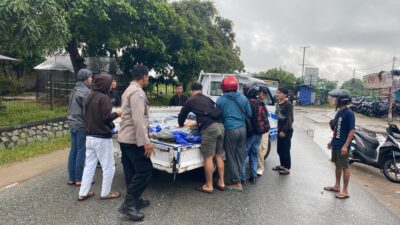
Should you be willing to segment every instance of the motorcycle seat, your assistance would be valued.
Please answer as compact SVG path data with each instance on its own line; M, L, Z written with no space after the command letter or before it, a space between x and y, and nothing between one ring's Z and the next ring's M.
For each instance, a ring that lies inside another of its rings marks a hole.
M365 145L369 146L368 147L368 149L375 150L379 145L379 143L377 139L370 136L366 133L365 132L357 131L356 130L356 134L365 141Z

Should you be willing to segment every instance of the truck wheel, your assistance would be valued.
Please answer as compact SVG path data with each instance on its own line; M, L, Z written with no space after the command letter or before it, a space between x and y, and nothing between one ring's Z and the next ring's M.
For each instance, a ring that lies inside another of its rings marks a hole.
M397 170L393 159L390 159L385 162L383 166L383 172L386 178L392 182L396 183L400 183L400 158L398 158L397 160L396 158Z
M271 149L271 142L272 141L268 140L268 148L266 154L264 156L264 160L266 160L270 153Z

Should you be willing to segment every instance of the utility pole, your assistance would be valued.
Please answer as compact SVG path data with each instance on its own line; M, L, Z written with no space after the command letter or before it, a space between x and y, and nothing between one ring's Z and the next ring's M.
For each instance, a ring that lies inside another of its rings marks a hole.
M304 46L300 48L304 49L303 50L303 63L301 64L302 66L302 81L304 84L304 66L306 65L305 62L305 56L306 48L310 48L306 46Z
M392 81L391 79L390 95L389 99L390 105L388 116L388 118L391 122L393 119L393 108L394 92L394 69L396 57L393 57L393 61L391 73L391 77Z

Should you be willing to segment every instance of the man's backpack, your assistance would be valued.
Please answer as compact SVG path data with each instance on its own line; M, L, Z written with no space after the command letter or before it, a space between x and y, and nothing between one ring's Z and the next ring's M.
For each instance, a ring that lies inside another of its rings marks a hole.
M253 114L252 117L252 121L253 133L259 135L267 133L270 129L270 125L268 117L268 111L264 103L256 99L249 99L251 106Z

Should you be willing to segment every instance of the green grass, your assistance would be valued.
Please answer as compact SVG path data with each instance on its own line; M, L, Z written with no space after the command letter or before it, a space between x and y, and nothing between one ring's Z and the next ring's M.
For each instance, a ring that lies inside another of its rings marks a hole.
M170 94L166 95L159 95L158 97L150 98L149 99L150 105L153 106L168 106L169 101L170 99L173 95L174 94Z
M66 136L54 138L47 141L35 142L29 143L23 146L18 146L14 148L10 149L2 150L0 152L0 166L10 163L23 160L31 157L48 153L59 149L68 147L70 144L70 138L68 134Z
M170 94L175 93L175 89L173 85L171 85L171 84L167 86L167 90L168 94ZM165 85L166 84L159 84L159 90L158 88L159 93L161 90L164 94L166 90ZM156 85L154 83L153 89L153 93L156 93L157 91Z
M66 116L67 112L67 107L65 106L60 107L56 107L52 111L49 106L34 102L13 102L3 102L1 103L7 107L5 110L0 110L0 127L2 127L19 124L23 124L29 122L39 121L49 119L61 117Z

